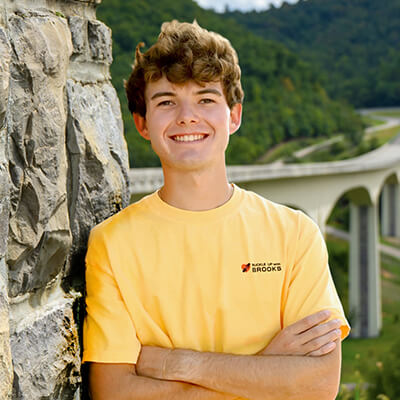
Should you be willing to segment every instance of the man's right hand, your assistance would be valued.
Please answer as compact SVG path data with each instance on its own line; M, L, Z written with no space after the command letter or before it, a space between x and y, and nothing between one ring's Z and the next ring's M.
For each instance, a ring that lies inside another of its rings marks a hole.
M336 346L335 340L340 339L341 335L340 325L342 325L341 321L336 319L325 322L331 315L330 311L324 310L308 316L285 328L278 333L272 340L265 349L256 354L261 355L287 355L310 356L319 356L327 354L334 350Z

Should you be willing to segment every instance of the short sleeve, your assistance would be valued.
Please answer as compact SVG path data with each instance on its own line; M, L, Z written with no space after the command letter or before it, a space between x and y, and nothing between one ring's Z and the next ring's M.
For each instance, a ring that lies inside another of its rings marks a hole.
M103 236L101 231L96 226L91 232L89 239L86 257L86 309L87 313L84 321L83 338L84 349L83 356L83 362L124 363L136 363L138 358L141 346L136 334L135 328L122 297L111 269Z
M326 245L322 235L318 227L310 218L299 212L299 228L297 241L294 245L295 253L294 264L289 276L289 282L286 299L283 308L283 315L284 327L288 326L305 317L321 310L328 309L333 313L329 319L339 319L342 321L341 330L343 340L349 333L350 327L347 321L330 272L328 262L328 255Z

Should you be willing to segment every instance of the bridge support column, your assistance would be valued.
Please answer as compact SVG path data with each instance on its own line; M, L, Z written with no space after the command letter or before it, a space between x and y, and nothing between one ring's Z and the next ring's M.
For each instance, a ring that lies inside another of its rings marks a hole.
M394 183L396 184L386 184L383 188L381 202L382 215L381 224L381 232L383 236L387 236L400 237L400 184Z
M349 296L350 316L352 323L352 337L374 337L378 336L382 325L380 283L380 269L378 245L377 207L374 205L358 205L352 202L350 204L350 262L349 281L350 279Z

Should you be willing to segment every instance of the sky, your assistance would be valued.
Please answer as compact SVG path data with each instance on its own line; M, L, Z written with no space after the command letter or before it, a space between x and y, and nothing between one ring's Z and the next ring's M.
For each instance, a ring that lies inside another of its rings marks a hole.
M242 11L259 10L265 10L269 8L271 4L278 7L282 4L283 0L195 0L199 5L204 8L212 8L217 11L221 12L225 10L225 5L228 5L230 10L234 10L237 9ZM299 0L285 0L286 2L291 3L295 3Z

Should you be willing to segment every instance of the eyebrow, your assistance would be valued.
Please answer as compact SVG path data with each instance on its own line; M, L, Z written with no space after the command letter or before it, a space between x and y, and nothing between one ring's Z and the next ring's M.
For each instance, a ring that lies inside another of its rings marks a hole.
M222 94L219 90L211 88L207 88L200 90L195 93L198 94L207 94L209 93L214 94L220 96L222 96Z
M221 97L222 95L220 91L216 89L210 88L204 88L206 89L202 89L196 92L197 95L208 94L213 94L217 95ZM173 92L165 91L161 92L156 92L151 98L151 100L153 100L159 97L170 96L174 97L177 95Z
M166 91L164 92L157 92L151 97L151 101L152 100L159 97L168 96L176 96L176 94L172 92L168 92Z

